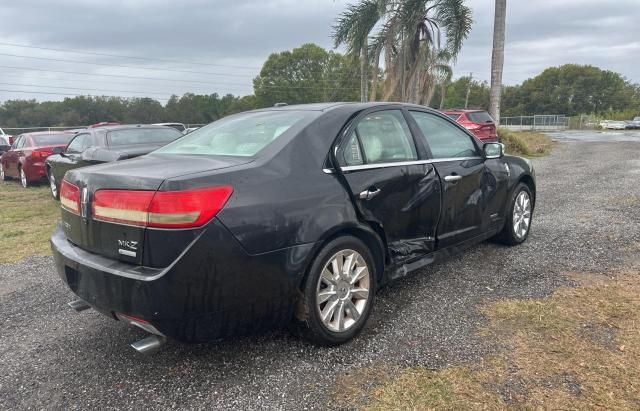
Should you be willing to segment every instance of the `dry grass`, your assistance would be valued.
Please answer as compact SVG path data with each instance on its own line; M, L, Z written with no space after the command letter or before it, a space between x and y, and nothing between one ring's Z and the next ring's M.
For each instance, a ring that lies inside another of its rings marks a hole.
M502 352L477 364L437 370L418 368L406 369L378 384L364 396L365 400L351 405L373 409L607 409L629 410L640 409L640 278L639 273L627 273L613 277L590 274L572 274L571 278L581 282L577 288L562 287L549 298L536 300L505 300L491 303L482 308L490 323L480 334L498 341L506 347Z
M546 155L550 153L555 144L546 134L531 131L521 132L514 132L503 128L498 129L499 140L506 146L506 152L509 154L529 156L529 157Z
M24 189L15 181L0 182L0 263L13 262L34 255L50 255L49 239L60 214L58 203L51 197L48 186L44 185L31 187Z

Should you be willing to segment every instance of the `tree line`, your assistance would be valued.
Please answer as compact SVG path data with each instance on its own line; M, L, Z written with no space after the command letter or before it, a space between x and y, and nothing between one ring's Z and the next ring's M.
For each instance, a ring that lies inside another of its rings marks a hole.
M209 123L227 115L252 109L272 106L277 103L293 104L338 101L356 101L360 99L360 60L332 51L328 51L314 44L306 44L292 50L272 54L264 64L259 74L254 80L254 94L245 96L211 94L207 95L186 94L172 97L163 105L153 98L134 98L77 96L60 101L10 100L0 104L0 128L37 126L80 126L105 121L118 121L124 123L180 122L194 124ZM546 69L540 74L517 85L504 87L502 98L502 116L513 116L543 114L563 114L567 115L594 114L605 117L632 117L640 115L640 85L632 83L617 73L591 66L569 64ZM439 109L467 107L489 109L490 89L488 83L465 77L454 80L444 77L434 84L429 103L431 107ZM384 85L385 73L380 72L378 80L367 78L368 89L377 101L385 99ZM376 71L373 65L367 70ZM395 94L393 100L401 100Z

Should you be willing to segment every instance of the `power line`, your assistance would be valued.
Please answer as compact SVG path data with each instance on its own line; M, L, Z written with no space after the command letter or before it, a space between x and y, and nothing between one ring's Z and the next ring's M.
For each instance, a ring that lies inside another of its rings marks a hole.
M6 46L54 51L72 53L91 55L98 56L131 59L149 61L158 61L171 63L175 63L195 65L217 67L226 68L259 70L262 67L234 65L227 65L190 61L167 59L133 56L120 55L76 50L55 48L9 43L0 42L0 45Z
M57 86L41 85L35 84L30 84L8 83L0 82L0 85L18 86L35 87L53 88L73 90L88 91L109 92L120 93L151 94L162 95L164 96L171 93L161 92L139 91L113 90L102 89L82 88L71 87Z
M140 67L94 62L88 62L77 60L59 59L53 58L18 55L6 53L0 53L0 56L22 58L70 63L95 65L120 68L137 69L159 71L167 71L180 73L208 75L234 77L249 77L254 76L251 74L234 74L222 73L206 72L186 70L162 68L150 67Z
M22 93L31 94L57 95L62 96L75 96L73 97L84 96L79 94L67 93L43 92L36 91L18 90L14 90L0 89L0 92ZM88 97L101 97L124 98L151 98L146 96L131 96L127 97L107 95L94 96L90 95L85 95ZM156 100L164 101L168 101L170 99L164 98L153 98Z
M56 73L91 76L102 77L109 77L133 79L140 80L163 81L171 81L183 83L205 84L218 86L235 85L245 86L243 83L218 83L206 81L164 78L152 77L136 76L96 73L89 73L70 71L57 70L36 68L32 67L21 67L0 65L0 68L33 71ZM262 87L277 89L277 88L284 89L312 89L320 86L285 86L265 85ZM349 88L343 87L345 89L358 89L360 88L353 87ZM330 81L340 81L339 79L329 80ZM250 84L246 84L246 86L250 86Z

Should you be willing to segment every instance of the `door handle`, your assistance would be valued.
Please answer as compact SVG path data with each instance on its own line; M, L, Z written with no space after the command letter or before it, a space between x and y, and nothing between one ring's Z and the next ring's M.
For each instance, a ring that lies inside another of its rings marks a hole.
M448 175L450 176L445 176L444 180L446 181L444 182L456 182L462 179L462 176L458 175Z
M377 195L381 193L381 190L377 188L371 188L373 189L368 189L364 191L363 191L359 194L359 198L363 200L370 200L377 196Z

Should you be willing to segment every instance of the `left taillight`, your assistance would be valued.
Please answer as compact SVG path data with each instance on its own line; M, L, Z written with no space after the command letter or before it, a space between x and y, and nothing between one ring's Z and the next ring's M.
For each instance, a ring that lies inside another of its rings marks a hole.
M45 160L52 154L52 152L48 150L34 150L33 152L32 150L31 156L36 159Z
M92 204L92 215L95 220L148 227L167 228L190 228L202 226L213 218L225 205L234 190L231 186L219 186L210 188L176 191L159 191L113 190L99 190L95 192Z
M77 186L72 184L65 180L63 180L61 184L60 191L60 197L61 207L68 211L79 215L80 211L80 190Z

